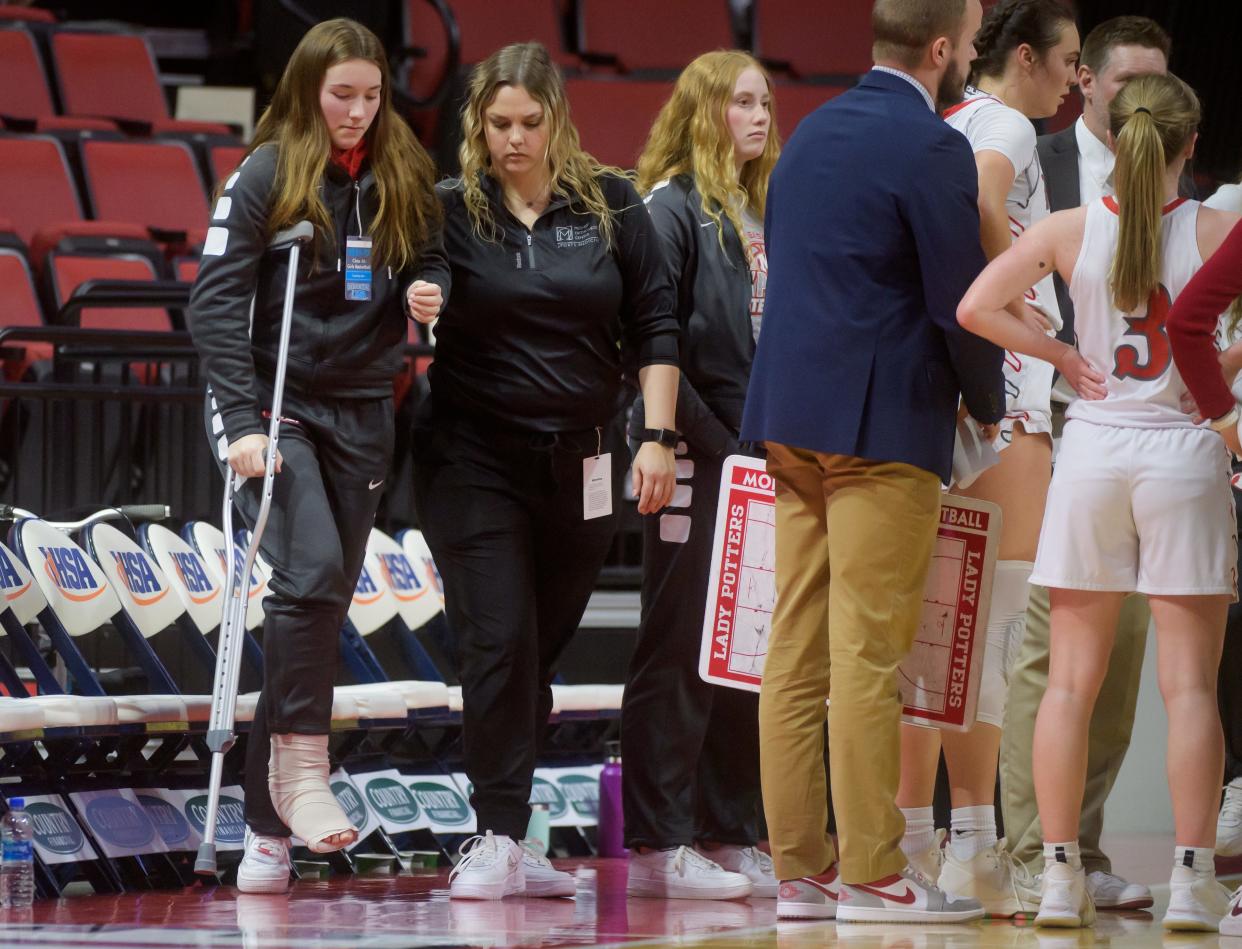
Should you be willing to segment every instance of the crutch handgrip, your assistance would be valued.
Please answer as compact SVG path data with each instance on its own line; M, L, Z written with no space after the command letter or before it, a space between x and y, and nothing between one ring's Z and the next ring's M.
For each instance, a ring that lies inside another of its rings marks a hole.
M269 243L269 249L276 250L288 249L292 244L303 244L309 242L314 236L314 226L310 220L304 220L293 226L277 233Z

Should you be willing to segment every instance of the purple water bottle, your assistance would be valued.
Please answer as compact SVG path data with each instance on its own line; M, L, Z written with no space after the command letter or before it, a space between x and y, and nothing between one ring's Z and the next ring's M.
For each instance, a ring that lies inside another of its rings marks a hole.
M624 845L624 823L622 803L622 766L619 742L605 742L606 759L600 777L599 810L597 844L598 855L602 857L626 857L628 852Z

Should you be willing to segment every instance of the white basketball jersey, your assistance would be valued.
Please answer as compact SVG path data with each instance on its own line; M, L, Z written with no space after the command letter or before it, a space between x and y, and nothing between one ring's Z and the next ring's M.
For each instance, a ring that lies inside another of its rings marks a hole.
M1171 305L1203 263L1198 248L1196 230L1199 202L1179 199L1165 206L1162 219L1160 285L1147 302L1128 315L1115 308L1108 278L1118 241L1119 221L1116 201L1110 196L1088 205L1081 250L1073 272L1070 289L1074 307L1078 349L1105 374L1109 394L1101 401L1073 400L1067 411L1068 418L1121 427L1192 427L1192 419L1181 409L1180 400L1186 388L1173 361L1165 324Z
M1006 105L997 98L968 86L966 100L944 112L945 121L967 138L974 152L995 151L1005 156L1015 168L1016 176L1006 200L1006 206L1012 238L1016 241L1025 230L1047 217L1050 212L1044 178L1036 147L1036 134L1031 121L1020 112ZM1053 279L1050 273L1026 294L1027 302L1043 311L1059 331L1062 325Z

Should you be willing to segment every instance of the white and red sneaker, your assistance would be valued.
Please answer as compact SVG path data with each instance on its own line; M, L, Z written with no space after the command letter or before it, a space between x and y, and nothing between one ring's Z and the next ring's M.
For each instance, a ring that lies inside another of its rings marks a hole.
M841 886L835 864L825 872L819 875L780 881L777 896L777 917L789 919L807 918L818 919L831 919L836 918Z
M290 873L292 865L289 838L254 834L248 827L245 832L244 855L238 870L237 885L240 892L250 894L279 894L287 892L290 887Z
M1219 934L1225 936L1242 936L1242 887L1239 887L1232 895L1225 913L1219 924Z
M900 873L865 884L846 884L842 886L836 919L840 922L939 923L964 922L982 918L985 910L978 900L949 896L912 867L908 866Z

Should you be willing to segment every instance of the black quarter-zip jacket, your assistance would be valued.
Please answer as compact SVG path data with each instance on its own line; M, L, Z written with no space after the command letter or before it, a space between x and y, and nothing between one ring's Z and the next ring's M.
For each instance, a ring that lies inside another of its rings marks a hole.
M365 235L379 208L374 178L366 162L358 180L330 161L321 186L321 195L333 223L333 235L317 234L312 251L303 251L298 267L286 384L293 390L319 398L373 398L391 396L408 330L402 290L415 278L437 283L447 299L450 287L448 270L438 232L422 250L416 265L399 274L372 258L371 301L345 300L345 254L347 237ZM276 175L277 145L259 147L227 181L212 213L211 226L190 303L190 327L230 442L247 434L265 431L255 379L256 372L271 380L276 364L289 253L268 251L267 218ZM252 295L254 299L253 326L247 338Z
M713 458L737 449L737 437L756 346L749 312L752 274L740 236L727 217L722 215L718 226L705 212L693 176L683 173L655 186L646 200L663 247L676 289L676 314L681 330L681 373L677 405L677 428L692 446ZM637 416L643 405L636 405Z
M445 210L444 240L454 289L436 327L436 354L429 375L436 409L531 431L576 431L607 424L626 401L623 375L653 364L678 365L678 336L673 289L650 216L630 181L609 174L600 178L606 200L615 213L614 247L605 247L597 221L568 198L557 195L529 230L506 209L497 182L485 174L481 180L499 231L499 240L483 240L473 232L460 178L444 182L437 188Z

